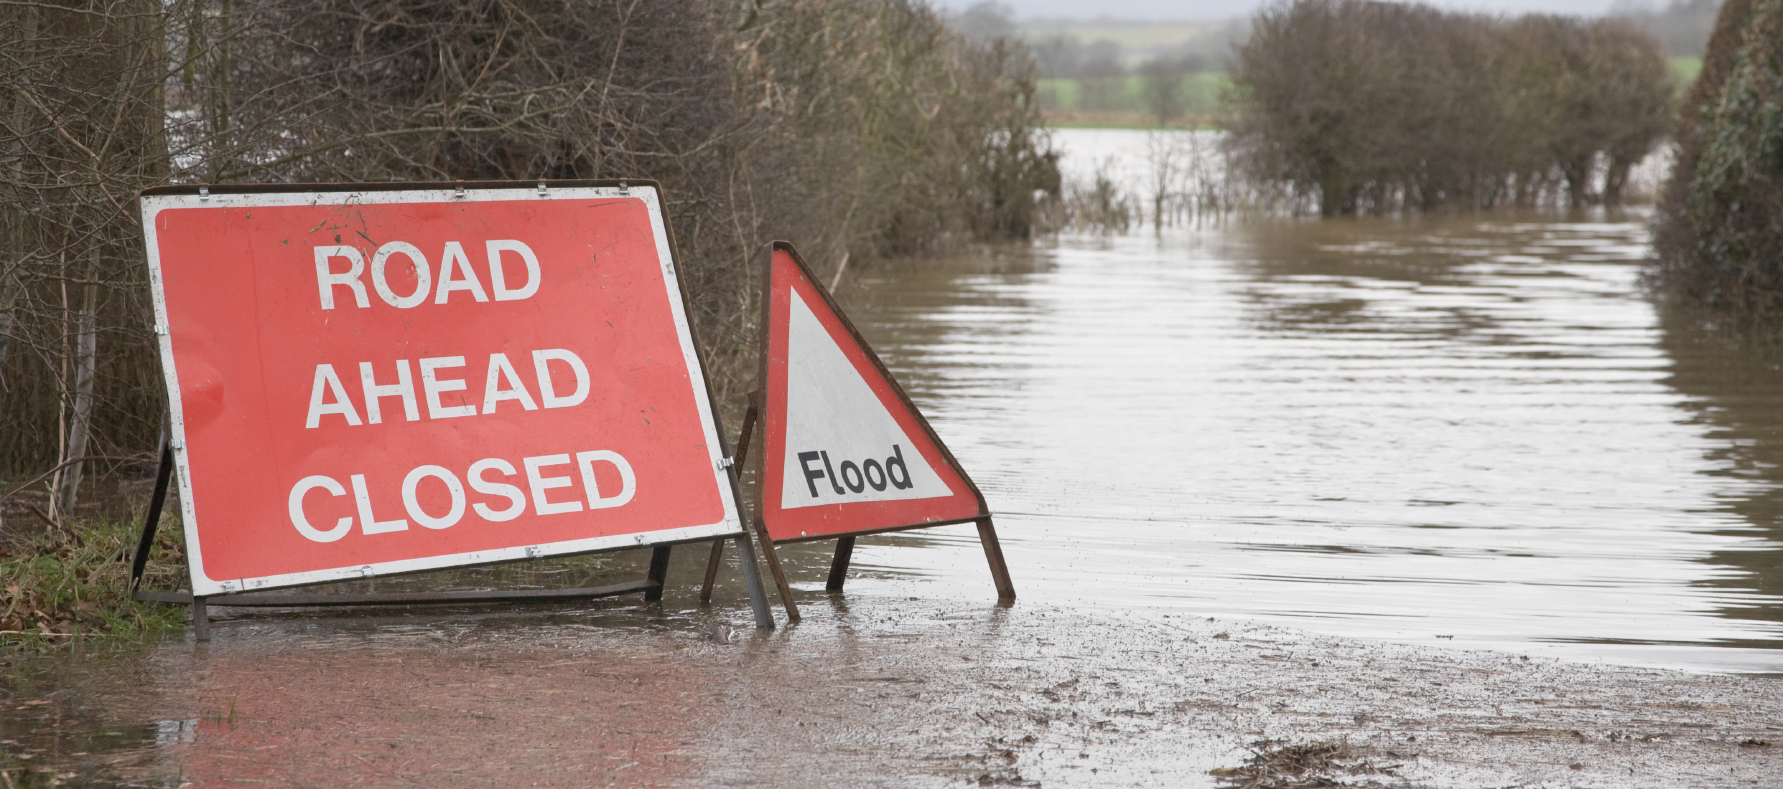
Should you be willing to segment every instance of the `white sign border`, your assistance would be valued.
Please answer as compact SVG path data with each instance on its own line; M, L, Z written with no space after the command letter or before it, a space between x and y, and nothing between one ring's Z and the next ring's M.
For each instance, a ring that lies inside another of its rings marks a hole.
M199 597L526 559L606 551L737 535L744 531L713 409L707 380L694 343L657 189L653 185L605 186L555 186L547 181L535 186L407 188L379 189L370 184L324 190L247 192L231 191L143 195L141 208L159 348L169 399L171 438L193 595ZM708 463L723 502L724 516L716 523L656 531L418 558L252 578L214 579L205 574L191 484L177 366L173 355L171 326L166 309L156 218L162 210L187 208L264 207L361 204L505 202L636 198L646 205L677 332L709 452Z

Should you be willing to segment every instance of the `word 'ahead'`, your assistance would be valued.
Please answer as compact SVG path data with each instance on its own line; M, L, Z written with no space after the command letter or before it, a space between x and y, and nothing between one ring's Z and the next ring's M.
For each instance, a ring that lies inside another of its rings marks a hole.
M283 192L154 190L144 196L145 227L169 390L194 593L202 595L422 569L734 534L741 529L654 187L340 191Z
M765 450L762 518L775 541L819 538L974 520L989 515L978 491L896 382L789 247L776 244L769 261L764 324L767 328L763 358Z

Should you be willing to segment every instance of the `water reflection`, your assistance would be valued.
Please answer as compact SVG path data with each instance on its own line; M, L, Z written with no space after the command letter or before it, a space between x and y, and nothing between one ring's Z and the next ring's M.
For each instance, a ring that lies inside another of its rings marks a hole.
M1726 525L1726 534L1746 539L1740 546L1714 552L1706 561L1736 571L1704 582L1709 588L1758 592L1756 599L1739 598L1720 608L1721 616L1783 624L1783 607L1770 603L1783 597L1783 513L1777 494L1783 475L1783 370L1774 351L1745 347L1683 316L1669 315L1665 322L1664 349L1676 362L1667 383L1694 398L1683 405L1694 421L1716 443L1703 458L1710 468L1706 473L1725 478L1728 487L1720 498L1726 508L1741 517L1740 523Z
M1777 389L1767 377L1731 391L1696 367L1747 370L1749 361L1693 359L1673 366L1677 340L1662 330L1636 283L1647 242L1644 216L1565 221L1544 217L1445 218L1412 221L1254 222L1166 233L1160 238L1067 238L1054 248L926 267L865 268L840 296L975 477L998 512L1021 593L1043 601L1237 615L1349 635L1553 653L1584 659L1754 671L1783 670L1775 572L1775 521L1770 498L1777 463L1761 448L1776 429ZM989 587L969 529L928 533L938 545L915 551L882 537L856 563L875 575L852 589L969 595Z

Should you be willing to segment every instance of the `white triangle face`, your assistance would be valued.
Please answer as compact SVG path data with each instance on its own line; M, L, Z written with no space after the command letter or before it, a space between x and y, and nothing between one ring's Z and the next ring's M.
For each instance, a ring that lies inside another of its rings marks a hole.
M789 320L786 449L781 509L835 504L944 497L953 495L796 291L792 290Z

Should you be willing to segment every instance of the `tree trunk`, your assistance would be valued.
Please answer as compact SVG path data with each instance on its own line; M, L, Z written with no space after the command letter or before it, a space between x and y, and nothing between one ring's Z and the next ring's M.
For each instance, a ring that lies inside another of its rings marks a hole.
M1610 208L1620 207L1623 197L1623 191L1634 162L1622 157L1612 155L1602 194L1603 205Z
M94 390L97 350L97 314L98 286L88 283L84 288L83 304L77 320L74 399L64 460L87 456L94 406ZM84 463L73 463L61 474L53 511L57 515L69 513L77 502Z
M0 259L0 394L10 389L6 372L12 337L16 321L14 316L20 285L8 267L15 264L13 255L19 254L23 245L12 217L8 211L6 216L0 218L5 223L0 229L0 248L5 250L8 259Z

